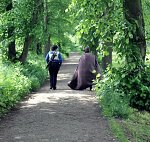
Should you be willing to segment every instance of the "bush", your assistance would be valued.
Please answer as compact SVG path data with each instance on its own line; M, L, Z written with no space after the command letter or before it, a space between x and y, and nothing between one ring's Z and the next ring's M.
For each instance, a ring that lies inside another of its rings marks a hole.
M0 114L8 109L9 109L17 103L23 96L27 94L31 91L35 91L43 84L47 77L47 71L45 68L45 61L42 57L32 54L32 56L29 56L28 62L23 65L19 63L12 64L11 62L8 62L4 64L1 64L0 77Z
M131 72L129 72L131 73L126 75L124 79L123 78L120 84L120 85L124 91L125 92L127 93L125 94L130 94L130 106L131 106L140 110L145 110L150 111L150 68L148 67L146 67L142 72L138 72L138 74L135 70ZM122 83L124 82L124 84L122 87ZM128 86L127 84L128 82ZM125 89L126 87L126 91Z
M125 94L116 88L117 82L116 82L110 77L105 77L105 79L100 81L98 80L97 80L95 88L98 96L99 96L100 104L102 108L103 112L105 116L112 117L127 118L130 113L132 112L130 107L129 106L129 101L127 97L125 97Z
M24 66L24 70L23 68L22 72L24 75L24 76L28 77L28 78L31 82L31 86L32 90L30 91L35 91L43 84L47 77L47 72L44 65L43 67L42 67L36 64L32 63L26 63Z
M130 113L131 111L130 106L137 109L150 111L150 68L148 67L143 68L145 69L141 69L141 67L135 66L135 67L130 69L125 67L121 67L117 69L112 68L104 78L105 79L101 81L97 80L95 81L96 85L96 89L95 87L97 93L100 97L101 104L103 109L106 114L110 116L121 117L127 117Z
M1 85L0 92L1 96L0 97L0 112L4 111L4 110L9 108L13 106L15 103L19 101L22 96L28 93L29 93L29 89L31 88L31 83L29 79L28 81L28 78L21 74L21 72L18 67L17 67L14 65L9 65L9 67L5 65L6 66L2 66L2 68L0 72L0 78L3 80L0 80L0 87Z
M32 91L34 91L38 90L39 87L40 89L40 83L37 77L35 76L31 76L30 79L32 83L31 84Z
M149 67L141 68L141 66L135 66L135 67L130 69L128 68L119 68L115 73L117 77L118 82L119 82L116 88L123 91L125 95L126 96L130 98L130 102L129 100L130 106L131 106L140 110L145 110L150 111L150 92L150 74Z

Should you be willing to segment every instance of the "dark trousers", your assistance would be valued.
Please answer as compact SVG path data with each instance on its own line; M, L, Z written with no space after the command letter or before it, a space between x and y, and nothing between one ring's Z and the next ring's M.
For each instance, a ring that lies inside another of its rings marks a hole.
M50 88L53 89L51 88L56 89L57 79L57 75L60 68L60 64L59 63L55 63L49 67L50 83Z

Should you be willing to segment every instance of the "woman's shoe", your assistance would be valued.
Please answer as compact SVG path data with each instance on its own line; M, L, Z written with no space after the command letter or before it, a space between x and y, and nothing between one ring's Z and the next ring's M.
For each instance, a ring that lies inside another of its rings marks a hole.
M90 86L90 92L92 90L92 86Z
M53 90L56 90L56 87L53 87Z

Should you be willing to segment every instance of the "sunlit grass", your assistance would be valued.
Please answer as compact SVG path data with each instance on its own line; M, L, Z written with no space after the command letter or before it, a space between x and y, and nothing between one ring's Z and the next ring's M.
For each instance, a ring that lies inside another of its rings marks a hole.
M147 112L136 112L132 114L129 118L130 119L124 120L123 121L122 119L121 124L124 130L126 135L132 140L130 141L143 142L149 142L150 140L150 114Z
M110 126L112 131L117 138L120 142L149 142L150 140L150 114L147 112L140 112L136 111L131 115L130 115L128 119L112 119L108 122L110 122Z
M115 136L119 141L120 142L130 142L126 136L120 124L114 119L110 119L109 121L111 129L111 130Z

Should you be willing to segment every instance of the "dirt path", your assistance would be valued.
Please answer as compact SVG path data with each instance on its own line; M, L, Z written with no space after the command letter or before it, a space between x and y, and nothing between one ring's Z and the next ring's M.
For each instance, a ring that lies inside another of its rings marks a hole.
M70 79L77 64L80 55L73 52L70 56L71 58L65 61L62 66L58 76L57 90L49 90L49 81L36 93L30 94L30 98L22 102L22 103L9 113L0 121L0 142L115 142L114 138L111 136L110 131L108 127L107 122L101 115L97 100L93 92L88 90L81 91L77 91L71 90L67 87L67 83Z

